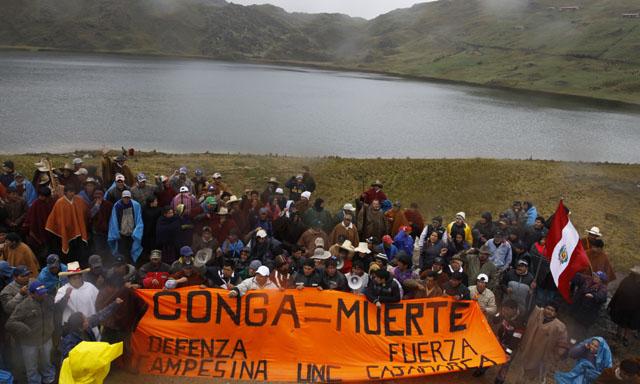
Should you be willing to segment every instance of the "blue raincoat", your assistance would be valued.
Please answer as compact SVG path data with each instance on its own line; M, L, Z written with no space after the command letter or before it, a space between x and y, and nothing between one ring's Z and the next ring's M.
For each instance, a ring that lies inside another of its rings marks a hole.
M595 357L595 365L590 361L583 358L579 359L573 369L568 372L556 372L554 376L557 384L590 384L595 382L604 369L612 367L613 364L611 351L606 341L601 337L596 337L592 338L589 338L581 342L579 346L583 347L594 339L596 339L601 343Z
M133 206L133 213L135 224L132 235L133 242L131 252L131 256L134 262L136 262L142 252L142 240L144 224L143 224L140 204L132 198L131 203ZM109 225L108 237L107 241L113 253L118 252L118 241L120 238L120 228L118 216L118 211L122 210L122 200L118 200L114 206L111 215Z
M25 191L23 196L29 207L31 206L33 202L37 199L38 195L36 190L31 182L27 180L24 180L24 185ZM16 188L18 184L14 181L10 184L9 188Z

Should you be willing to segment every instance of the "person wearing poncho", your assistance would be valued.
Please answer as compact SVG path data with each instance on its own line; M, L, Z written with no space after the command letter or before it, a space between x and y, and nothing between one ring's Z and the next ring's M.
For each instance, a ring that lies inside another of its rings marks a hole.
M45 229L60 238L62 252L67 256L70 252L72 247L71 243L78 238L87 244L88 240L87 225L88 209L87 205L81 197L77 196L74 190L70 187L64 187L64 196L60 197L55 203L46 223ZM81 259L81 264L85 261Z
M109 224L108 243L113 253L118 252L136 262L142 252L142 238L144 226L142 219L141 206L137 201L131 199L131 191L124 191L121 199L114 204Z
M102 384L109 372L111 366L111 362L121 355L123 350L123 343L117 343L112 345L104 342L93 342L83 341L71 350L68 357L63 361L60 373L59 383L70 384Z
M594 337L585 340L576 345L569 350L569 356L577 360L576 364L572 370L568 372L556 372L554 377L557 384L590 384L595 382L604 369L612 367L613 364L611 351L606 341L601 337Z

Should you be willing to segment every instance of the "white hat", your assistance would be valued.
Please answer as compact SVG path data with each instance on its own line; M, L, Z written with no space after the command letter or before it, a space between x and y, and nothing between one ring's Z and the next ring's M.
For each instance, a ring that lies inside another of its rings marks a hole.
M78 171L74 172L75 175L88 175L88 170L85 168L79 168Z
M213 174L212 177L213 179L222 178L222 177L221 173L217 172Z
M267 236L267 232L263 229L261 229L257 231L256 236L262 238L266 238Z
M121 197L124 198L128 197L129 198L133 197L132 196L130 191L128 190L124 190L122 193Z
M640 265L636 265L630 269L630 272L636 274L640 274Z
M83 164L83 160L80 158L74 158L72 162L74 165L79 164Z
M343 210L350 211L355 211L355 210L354 206L350 203L346 203L343 207Z
M235 195L231 195L229 199L226 203L228 205L235 202L242 201Z
M189 188L185 186L181 186L179 190L180 194L181 193L189 192Z
M275 193L278 194L284 194L284 190L282 188L278 187L277 189L276 187Z
M165 283L164 289L175 289L177 285L177 283L175 279L168 279Z
M458 212L456 215L456 217L460 217L464 220L466 220L466 216L465 212Z
M313 259L325 260L331 257L331 253L327 251L326 251L322 248L316 248L312 257L310 258Z
M118 181L125 181L125 176L123 174L117 173L115 176L115 180Z
M345 240L340 246L339 248L346 250L350 252L354 252L355 250L350 240Z
M278 183L278 182L276 178L274 177L270 177L268 182L271 183L279 184Z
M229 213L227 208L225 207L220 207L217 213L217 214L222 216L224 215L228 215Z
M306 198L308 200L311 196L311 192L307 191L304 191L306 192L301 193L301 197L304 198Z
M270 275L270 271L268 267L263 265L257 269L256 274L266 277Z
M489 282L489 278L486 274L482 273L477 276L477 280L482 280L487 283Z
M297 174L299 175L296 175L296 179L302 179L305 177L301 174Z
M368 243L366 242L359 242L358 247L357 247L353 250L356 252L368 254L372 252L371 251L368 247Z
M601 237L602 235L599 228L600 227L594 226L592 228L586 231L587 233L592 234L596 236Z

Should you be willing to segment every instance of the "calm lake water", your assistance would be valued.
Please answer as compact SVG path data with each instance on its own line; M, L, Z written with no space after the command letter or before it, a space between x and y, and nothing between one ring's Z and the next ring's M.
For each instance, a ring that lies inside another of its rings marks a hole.
M606 107L570 98L535 96L515 92L413 81L377 75L187 59L168 59L103 55L0 52L0 153L11 153L41 151L58 152L120 146L176 152L276 153L294 155L336 155L345 157L496 158L529 158L640 163L640 113L619 108Z

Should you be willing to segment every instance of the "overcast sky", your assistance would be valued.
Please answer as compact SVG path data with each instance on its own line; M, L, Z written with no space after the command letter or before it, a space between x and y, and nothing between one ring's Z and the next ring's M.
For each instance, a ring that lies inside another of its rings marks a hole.
M341 13L370 19L382 14L398 8L405 8L410 7L414 4L431 0L228 0L231 2L244 5L269 3L280 7L290 12L323 13L321 12L336 13Z

